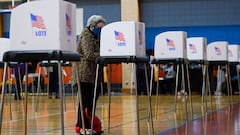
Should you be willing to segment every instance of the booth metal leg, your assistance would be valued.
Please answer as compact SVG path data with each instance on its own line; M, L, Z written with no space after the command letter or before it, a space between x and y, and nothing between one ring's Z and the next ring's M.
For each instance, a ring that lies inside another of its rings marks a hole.
M226 63L226 67L227 81L227 90L229 102L229 104L231 104L230 93L230 84L229 86L231 79L229 82L229 77L230 75L228 71L228 65Z
M207 99L208 95L209 94L210 95L211 95L211 92L210 94L209 93L210 91L210 88L208 92L207 90L208 88L207 84L208 86L207 81L207 65L203 65L205 69L204 72L205 76L204 74L204 84L205 82L204 89L204 93L205 107L206 107L205 111L207 114L208 110L208 99L207 101L208 97Z
M146 64L144 64L145 74L146 83L147 89L148 99L149 105L148 109L149 109L148 113L149 112L148 122L150 122L151 123L152 133L151 132L149 133L154 134L153 120L152 117L152 108L151 99L151 95L149 89L149 84L148 79L147 68Z
M28 106L27 108L28 100L28 77L27 79L28 75L28 65L29 64L25 63L25 74L26 78L25 85L25 113L24 111L25 115L25 119L24 117L25 124L25 128L24 133L26 135L27 133L27 118L28 112L27 114Z
M212 96L210 86L209 73L208 69L208 65L206 65L206 88L208 91L210 98L210 103L211 111L213 111L212 102Z
M205 102L205 96L206 88L205 90L206 86L205 87L206 83L206 66L204 65L202 65L202 78L203 78L202 82L203 80L202 85L202 94L201 103L204 104Z
M237 71L238 83L238 93L240 97L240 76L239 73L240 75L239 71L240 73L239 68L239 64L237 67ZM239 97L239 99L240 99L240 98Z
M203 80L202 85L202 95L201 102L202 108L204 105L205 110L204 108L204 112L207 112L206 105L206 101L207 103L206 98L206 65L202 65L202 78L203 78L202 82Z
M64 74L62 74L61 78L62 76L61 81L62 81L61 85L62 83L63 92L63 96L64 108L64 112L66 112L66 93L64 81ZM64 71L63 67L61 67L61 71Z
M110 63L110 67L109 72L107 77L108 83L107 82L108 92L108 134L110 134L110 116L111 112L109 111L111 111L110 106L111 108L111 82L112 84L111 80L112 82L111 76L112 78L112 66Z
M150 85L150 95L152 95L153 83L153 76L154 66L155 65L151 64L151 72Z
M137 81L136 81L135 85L136 83L135 87L136 86L135 94L136 92L136 109L137 123L137 134L140 135L140 121L139 108L139 102L137 88L138 84L137 86ZM134 63L135 67L137 67L136 64L135 65ZM133 66L131 67L133 68ZM132 70L133 70L134 69L132 69Z
M227 79L228 83L227 86L228 84L227 90L228 88L228 94L230 103L233 103L232 94L232 89L231 80L230 67L228 63L226 66L226 71L227 69L226 73L227 71Z
M58 73L59 81L58 79L59 83L59 87L60 101L60 112L61 116L60 114L61 118L61 134L64 135L64 118L63 103L63 95L62 91L63 93L62 89L63 91L62 86L62 74L61 65L61 61L58 61Z
M179 64L177 64L177 70L176 74L175 87L175 95L174 108L175 114L176 112L176 110L177 106L176 108L177 104L177 96L178 86L179 72Z
M12 120L12 97L11 99L12 91L12 82L10 74L10 67L7 68L8 72L8 79L9 81L8 86L9 94L9 98L10 108L9 106L10 112L10 120ZM18 97L18 96L17 95L17 97Z
M1 135L2 123L3 116L4 104L4 99L5 93L6 79L7 64L7 62L4 62L4 72L3 77L2 92L1 98L0 109L0 133Z
M190 103L191 113L191 118L193 118L193 111L192 98L190 85L189 72L188 66L189 67L187 63L186 65L186 71L187 81L189 96Z
M188 117L187 104L185 92L186 92L185 81L185 75L184 68L184 64L181 64L182 76L182 82L181 80L182 83L183 97L185 109L186 119L188 122Z
M130 85L130 93L133 94L133 86L134 72L136 70L133 70L137 68L134 68L134 63L132 63L131 66L131 72ZM136 66L135 65L135 67L136 67ZM136 80L135 79L135 81L136 81ZM137 85L136 84L136 86L137 86Z
M14 87L16 91L16 94L18 95L17 83L16 85L17 82L16 79L16 76L14 76L15 78L14 78L16 83L15 83ZM21 90L19 94L20 96L20 97L17 96L17 100L18 99L21 97ZM15 75L16 74L14 70L13 69L13 74Z
M20 66L18 66L18 78L19 76L18 80L19 78L20 89L21 93L23 93L22 82L20 71ZM21 94L20 95L21 97Z
M40 76L41 72L41 66L39 69L38 79L37 88L37 95L36 99L35 112L39 111L38 110L38 101L39 103L38 99L40 95L40 91L41 87L40 88L40 83L41 77L40 79L41 75Z
M101 96L103 96L103 82L100 83L101 91Z
M97 64L96 71L95 83L94 87L94 91L93 104L92 111L91 126L91 130L93 130L93 124L95 112L96 101L97 91L98 76L99 68L99 64Z
M50 67L46 67L48 68L47 72L48 76L48 80L47 89L47 93L49 97L50 95L49 91L50 87Z
M22 84L23 86L22 81L22 80L20 72L20 66L18 66L18 78L19 82L18 82L20 85L20 97L22 97L21 92L23 95L23 89ZM24 104L23 97L22 100L22 105L23 103ZM24 107L25 109L25 107L23 104Z
M107 73L107 81L108 97L108 127L107 131L109 135L110 133L110 116L111 112L110 114L111 100L111 77L112 67L110 63L110 68L108 72ZM97 87L98 79L99 66L101 65L97 64L96 71L95 83L94 90L93 106L92 111L91 127L91 131L93 128L93 119L95 114L96 98ZM91 134L92 135L92 131Z
M155 114L157 119L158 108L159 102L158 103L159 91L159 72L158 72L157 76L157 80L156 93L156 109ZM159 66L160 66L158 63L158 70L159 70Z
M16 97L17 97L17 100L20 99L20 96L21 96L21 92L18 94L17 84L15 84L15 91L16 91L16 93L17 94ZM15 75L16 74L15 71L13 70L13 74ZM21 82L19 82L21 86ZM15 81L16 81L16 78L15 78ZM15 77L17 77L15 76ZM18 67L17 67L18 68ZM19 72L19 71L18 71ZM12 81L11 82L12 82ZM12 83L11 83L12 84ZM20 95L20 96L19 96Z
M231 103L233 103L233 97L232 84L230 70L230 66L228 65L229 79L230 84L229 82L230 86L230 90L231 98Z
M82 101L83 103L82 98L82 93L80 83L79 74L78 76L79 70L77 64L75 65L76 67L76 73L77 81L78 93L77 97L79 97L78 102L80 109L82 122L82 126L84 133L84 135L86 135L85 129L84 116L83 105Z
M208 94L207 89L208 89L207 85L206 81L207 83L207 65L202 65L202 73L203 77L202 92L202 101L201 102L205 109L205 111L203 112L207 113L207 92Z
M153 75L154 71L154 66L155 65L151 64L151 71L150 75L151 73L150 78L150 90L149 93L151 97L152 95L153 83L153 79L154 73ZM155 109L155 116L157 117L158 110L158 106L157 103L158 103L156 98ZM156 95L156 97L157 97L157 96Z

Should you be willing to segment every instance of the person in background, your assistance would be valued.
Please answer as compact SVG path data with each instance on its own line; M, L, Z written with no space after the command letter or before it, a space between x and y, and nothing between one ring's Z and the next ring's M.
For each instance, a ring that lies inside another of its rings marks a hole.
M217 85L215 93L216 96L221 96L223 91L223 83L224 83L226 79L225 78L225 73L223 69L223 67L222 69L219 65L218 67L217 76Z
M54 98L59 98L59 82L58 78L59 80L58 73L58 68L57 63L54 63L55 65L51 67L47 68L51 70L47 72L50 72L49 81L49 99L53 98L56 97Z
M71 82L74 89L77 89L77 79L76 75L78 75L79 76L82 94L82 98L84 113L84 120L86 130L86 134L95 133L97 132L95 131L91 131L91 124L88 118L91 116L92 109L93 105L93 97L94 85L95 75L96 65L95 60L99 55L100 57L100 36L101 28L105 25L106 21L105 20L102 16L98 15L92 15L92 16L88 18L87 25L88 26L84 29L79 37L78 42L77 51L80 55L80 62L73 63L72 69L72 73ZM84 131L82 129L82 122L80 110L80 105L78 105L78 116L77 120L76 129L75 127L76 132L83 134ZM76 68L78 68L78 74ZM100 78L103 76L99 76Z
M164 76L165 84L165 89L167 93L172 93L170 94L174 93L174 85L175 81L174 83L175 77L175 73L173 64L167 64L164 69L165 73L165 78Z
M142 95L147 95L146 81L145 74L144 64L139 64L138 63L136 72L137 76L137 89L138 95L144 94Z

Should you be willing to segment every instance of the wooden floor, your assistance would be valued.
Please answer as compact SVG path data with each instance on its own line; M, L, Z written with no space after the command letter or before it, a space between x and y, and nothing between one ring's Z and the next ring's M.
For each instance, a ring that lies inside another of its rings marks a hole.
M156 106L156 96L152 97L154 132L155 134L166 135L187 135L209 135L216 134L220 135L220 133L226 135L240 135L240 111L239 113L240 106L239 102L240 102L239 96L233 96L233 101L231 102L227 96L212 97L212 107L210 103L210 98L208 98L208 105L206 111L201 103L201 99L199 95L192 96L193 106L193 113L191 113L190 104L188 104L188 123L186 120L183 98L179 97L177 104L177 109L175 114L174 107L174 96L168 95L160 95L158 106ZM60 111L59 99L50 99L46 96L41 96L40 99L39 108L37 112L35 110L36 104L36 96L29 96L28 111L28 119L27 134L32 135L42 135L46 134L56 135L61 133L60 122ZM132 135L137 134L137 128L135 102L135 96L127 95L112 95L111 114L111 128L110 133L116 135ZM4 108L2 130L1 134L11 135L24 134L24 108L23 104L24 100L20 101L14 100L14 96L12 96L12 103L10 107L9 95L6 95ZM76 98L71 96L66 96L66 109L64 114L65 120L65 134L69 135L76 134L74 128L76 121ZM144 135L148 134L148 128L147 117L148 111L147 96L139 96L140 114L140 126L141 134ZM104 134L107 134L107 117L108 115L107 96L100 96L97 106L97 111L96 113L102 121ZM11 107L12 111L12 117L10 111Z

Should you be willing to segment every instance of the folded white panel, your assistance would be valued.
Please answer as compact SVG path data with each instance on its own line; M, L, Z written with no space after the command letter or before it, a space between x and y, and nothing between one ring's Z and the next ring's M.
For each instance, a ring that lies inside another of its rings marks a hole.
M140 22L134 22L131 21L127 22L114 22L107 25L103 27L101 31L100 50L100 56L146 56L145 37L145 24Z
M33 1L22 4L13 9L11 14L10 33L10 49L13 50L55 50L72 51L76 51L76 5L62 0L39 0L37 1Z
M236 44L230 44L228 47L228 61L231 62L239 62L239 59L240 55L239 57L240 50L240 46Z
M206 38L202 37L189 37L191 38L187 38L187 58L190 60L205 60L207 59L206 52Z
M9 51L10 45L10 40L7 38L0 38L0 62L4 61L3 60L3 56L6 51Z
M213 42L207 45L207 57L208 61L228 61L228 42L224 41L215 41L217 42Z
M161 33L155 37L154 55L156 59L163 59L180 58L186 58L187 54L186 49L186 39L187 35L186 32L182 31L167 31L169 32L165 32Z

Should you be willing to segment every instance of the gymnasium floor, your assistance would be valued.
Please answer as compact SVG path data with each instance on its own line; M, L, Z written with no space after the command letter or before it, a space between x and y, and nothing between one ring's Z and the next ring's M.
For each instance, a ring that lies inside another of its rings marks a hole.
M160 95L158 106L156 111L156 97L152 96L153 115L153 119L155 134L166 135L209 135L240 135L240 100L239 96L233 96L233 101L231 102L227 96L212 96L212 107L210 103L210 98L208 98L207 113L201 103L201 98L198 94L192 97L193 105L193 113L191 114L190 104L188 104L188 118L189 120L186 125L186 117L184 109L183 98L179 97L177 104L177 109L175 114L174 107L174 96L168 95ZM50 99L46 96L41 96L38 111L35 111L36 105L36 96L29 96L28 109L28 118L27 135L56 135L61 134L59 104L59 99ZM123 94L121 95L116 95L112 96L111 113L111 119L110 134L117 135L133 135L137 134L137 128L135 104L135 96ZM14 96L11 97L12 101L11 108L9 102L10 102L8 94L5 99L2 130L1 133L8 135L24 134L24 109L23 104L24 100L18 101L14 100ZM65 134L70 135L76 134L74 130L74 126L76 122L76 99L71 96L66 96L66 109L64 114L65 120ZM147 114L148 110L147 100L147 96L139 96L140 112L140 126L141 134L144 135L148 134ZM97 111L96 113L102 121L104 131L107 135L107 119L108 113L107 96L100 96L97 106ZM11 118L10 107L12 110L12 121Z

